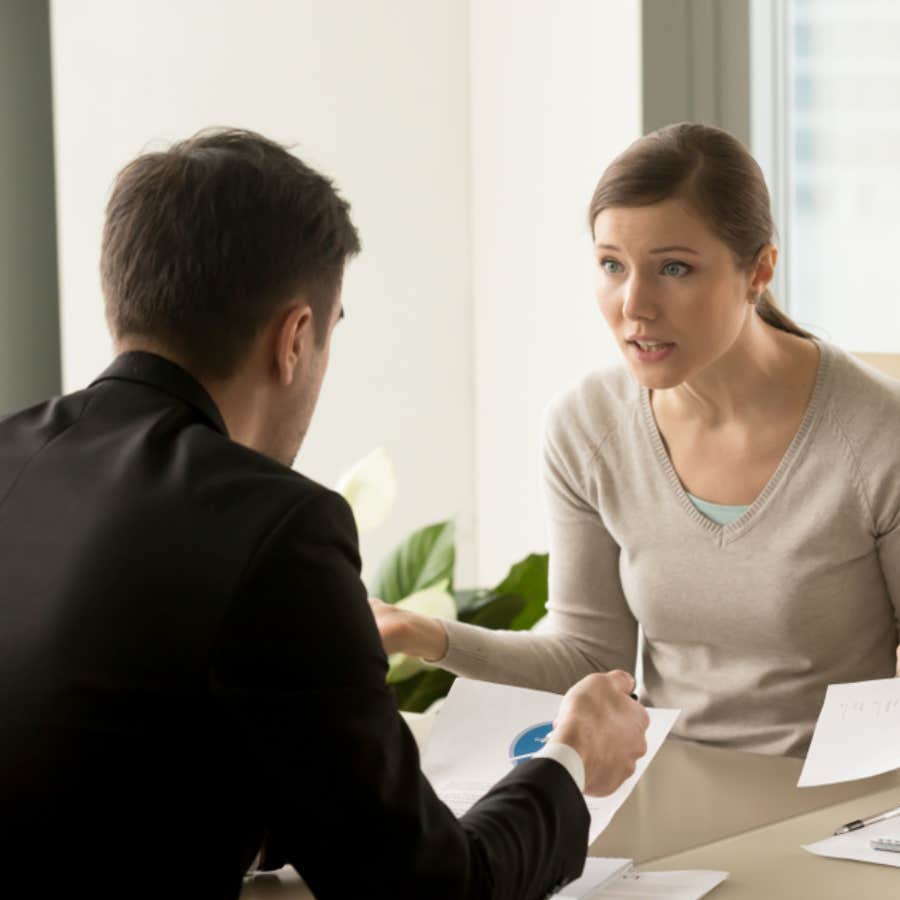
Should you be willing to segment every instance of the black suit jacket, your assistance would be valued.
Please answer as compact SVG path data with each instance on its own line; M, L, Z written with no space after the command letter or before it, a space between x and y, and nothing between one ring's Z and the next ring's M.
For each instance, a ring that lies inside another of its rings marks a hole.
M353 514L340 496L279 464L230 440L220 414L204 389L181 368L150 353L124 353L91 387L0 421L0 865L4 884L27 879L32 896L49 896L63 884L87 883L90 896L237 897L246 868L266 834L270 862L290 861L320 898L536 898L581 873L589 817L569 774L551 760L534 760L515 769L459 822L438 799L420 772L416 746L385 683L386 661L362 585Z

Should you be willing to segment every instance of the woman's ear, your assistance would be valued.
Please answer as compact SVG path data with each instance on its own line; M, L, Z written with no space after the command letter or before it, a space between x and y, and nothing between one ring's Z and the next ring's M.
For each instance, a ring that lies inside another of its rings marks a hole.
M753 299L758 298L769 286L774 276L778 255L778 250L773 244L767 244L758 253L751 275L750 294Z
M311 307L304 300L289 306L282 314L276 326L275 337L275 368L279 383L285 386L292 384L296 373L306 353L310 352L313 345L313 319Z

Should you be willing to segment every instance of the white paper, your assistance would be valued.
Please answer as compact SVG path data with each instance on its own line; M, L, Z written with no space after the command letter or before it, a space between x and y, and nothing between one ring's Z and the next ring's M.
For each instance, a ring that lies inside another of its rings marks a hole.
M461 815L514 767L516 759L525 759L528 752L521 752L523 743L527 746L529 731L540 726L547 728L556 716L562 698L556 694L457 678L441 707L423 752L422 768L438 794L456 815ZM589 842L593 842L609 823L657 752L678 716L681 710L649 709L650 723L646 735L648 751L637 763L635 772L610 796L603 798L585 797L591 819Z
M869 842L873 837L889 836L900 838L900 818L895 817L839 836L833 836L812 844L803 846L806 850L815 855L881 864L900 868L900 852L871 849Z
M698 900L706 895L726 879L729 873L724 871L687 870L683 871L662 871L632 872L626 874L609 886L589 896L589 900Z
M583 873L578 879L566 885L560 893L553 895L554 900L587 900L596 896L598 891L610 883L619 878L632 867L632 860L623 858L597 857L590 857L586 859Z
M900 768L900 677L861 682L829 685L798 784L799 787L822 785L865 778Z

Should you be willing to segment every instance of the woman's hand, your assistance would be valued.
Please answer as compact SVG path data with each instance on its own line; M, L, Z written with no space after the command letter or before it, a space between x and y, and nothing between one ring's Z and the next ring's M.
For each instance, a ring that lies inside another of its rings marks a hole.
M379 599L370 596L369 601L384 648L386 655L401 652L413 655L407 648L408 644L410 627L408 622L409 614L393 605L385 603Z
M447 632L440 620L408 610L400 609L377 598L368 598L386 654L403 653L430 661L437 661L446 654L448 646Z

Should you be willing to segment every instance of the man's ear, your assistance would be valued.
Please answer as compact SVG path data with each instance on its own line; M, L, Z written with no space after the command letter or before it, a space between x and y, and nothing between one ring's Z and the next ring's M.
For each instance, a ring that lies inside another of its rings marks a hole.
M752 273L750 288L751 297L756 298L766 290L773 279L778 256L778 250L774 245L768 244L759 251Z
M314 338L314 326L312 310L308 303L300 302L290 305L281 315L276 326L275 339L275 367L279 383L286 387L292 383L305 353L311 352Z

